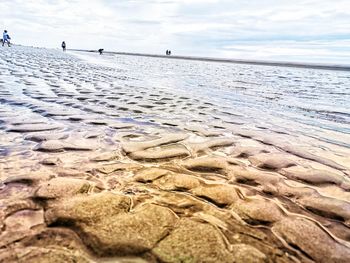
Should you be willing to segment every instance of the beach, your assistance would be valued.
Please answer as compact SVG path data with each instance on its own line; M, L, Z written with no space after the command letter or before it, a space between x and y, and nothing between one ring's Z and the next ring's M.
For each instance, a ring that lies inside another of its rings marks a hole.
M2 49L0 55L0 262L350 262L350 73L346 71L306 68L282 67L271 65L244 64L108 54L71 51L66 53L56 50L16 46Z
M268 60L235 59L215 57L186 56L182 55L164 55L145 53L118 52L113 51L104 51L104 54L121 55L142 57L161 58L174 59L196 61L213 62L224 63L228 63L248 65L254 65L261 66L259 65L268 66L289 67L296 68L319 69L329 70L346 71L350 71L350 65L341 63L326 63L304 62L294 62L279 60L274 61ZM71 51L95 53L100 52L95 50L77 49L70 49Z

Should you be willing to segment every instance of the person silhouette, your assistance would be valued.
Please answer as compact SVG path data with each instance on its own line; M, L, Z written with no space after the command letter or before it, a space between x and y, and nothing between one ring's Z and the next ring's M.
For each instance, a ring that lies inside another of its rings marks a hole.
M7 41L8 47L10 47L10 39L11 39L7 31L8 30L4 30L3 34L2 45L3 47Z
M66 44L64 40L61 45L61 46L63 50L64 53L66 50Z

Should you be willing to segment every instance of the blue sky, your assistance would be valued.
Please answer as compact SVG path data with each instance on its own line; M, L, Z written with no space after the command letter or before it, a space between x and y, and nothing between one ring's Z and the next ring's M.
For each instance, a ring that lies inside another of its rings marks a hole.
M0 0L0 25L8 30L14 42L25 45L49 47L59 47L62 40L66 41L69 48L97 49L102 47L108 50L155 53L162 53L169 48L174 54L225 57L245 59L299 61L350 64L350 0L344 0L239 0L88 0Z

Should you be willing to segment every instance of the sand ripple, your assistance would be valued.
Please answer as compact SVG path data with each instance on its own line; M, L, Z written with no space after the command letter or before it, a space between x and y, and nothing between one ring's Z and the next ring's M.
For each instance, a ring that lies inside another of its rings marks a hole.
M216 67L227 70L228 65L202 63L203 71L212 74L208 83L223 83L223 87L208 88L198 75L193 79L191 72L199 62L170 62L165 67L197 83L192 90L172 86L168 73L155 71L156 65L147 58L135 63L136 58L90 57L97 60L118 62L115 66L91 63L60 52L22 47L13 47L0 53L0 262L350 262L350 165L347 126L349 117L347 112L330 111L324 104L307 110L300 97L312 94L309 89L298 95L299 100L293 101L288 88L288 96L266 84L263 92L262 85L279 75L293 74L280 80L283 85L293 86L306 69L286 69L238 66L245 80L222 75L226 82L211 71ZM324 75L325 82L335 78L344 79L343 73L311 70L314 74ZM286 110L267 113L277 105L268 104L283 96ZM249 80L254 76L262 76L264 82ZM306 78L304 85L309 85L316 79ZM145 70L147 63L152 63L152 69ZM178 75L175 84L182 85ZM326 92L320 88L321 97ZM316 122L310 122L311 114Z

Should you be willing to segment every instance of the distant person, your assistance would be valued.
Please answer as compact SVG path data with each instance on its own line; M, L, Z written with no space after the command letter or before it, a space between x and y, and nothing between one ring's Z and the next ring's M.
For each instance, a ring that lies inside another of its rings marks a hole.
M7 41L8 47L10 47L10 39L11 39L7 31L8 30L4 30L3 34L2 45L3 47Z
M171 50L169 50L168 54L170 57L171 53Z
M99 54L102 55L104 50L104 48L103 50L102 48L98 50Z
M166 50L166 55L169 55L169 50Z
M64 53L66 50L66 44L64 40L61 45L61 46L63 50Z

